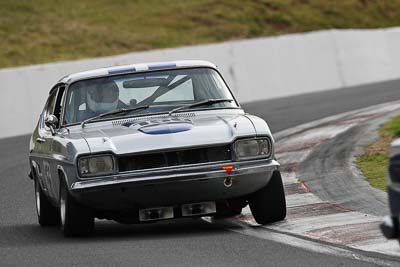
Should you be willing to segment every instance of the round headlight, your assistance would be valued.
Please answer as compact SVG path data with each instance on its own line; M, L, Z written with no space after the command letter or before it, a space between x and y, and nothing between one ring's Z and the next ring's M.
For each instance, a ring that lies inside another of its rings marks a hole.
M104 155L100 156L97 156L83 157L79 159L78 167L80 175L83 176L88 176L103 175L112 174L114 171L114 161L112 156L110 155Z

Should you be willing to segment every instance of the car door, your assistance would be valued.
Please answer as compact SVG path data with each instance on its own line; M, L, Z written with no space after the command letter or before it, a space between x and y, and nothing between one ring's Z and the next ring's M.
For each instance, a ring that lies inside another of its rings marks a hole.
M50 165L53 160L51 150L53 136L50 128L45 125L45 121L47 116L53 114L57 100L58 88L52 90L50 94L44 110L43 111L40 120L38 132L38 135L35 141L39 152L40 150L40 160L39 164L41 170L39 175L40 177L42 187L45 192L49 197L53 196L53 191L51 179L51 172Z
M48 135L46 139L46 143L49 147L46 147L46 153L48 153L49 163L49 194L52 199L56 202L58 202L59 188L59 183L58 166L62 165L62 161L60 161L62 154L64 144L62 134L63 129L60 129L61 116L62 110L62 106L64 95L65 88L64 85L60 85L57 89L57 93L56 100L54 106L49 115L55 115L58 120L58 125L54 129L54 134Z

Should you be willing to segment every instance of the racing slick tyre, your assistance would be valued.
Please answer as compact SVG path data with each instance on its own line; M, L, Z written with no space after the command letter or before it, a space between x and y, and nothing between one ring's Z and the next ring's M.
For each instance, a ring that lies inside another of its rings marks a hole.
M43 227L59 225L60 222L59 217L59 213L58 213L56 208L52 206L48 199L45 195L40 185L40 184L36 177L34 180L35 194L35 199L37 215L39 224Z
M60 207L61 229L62 233L67 237L76 236L83 236L92 234L94 229L94 218L90 210L80 205L70 194L68 190L65 182L61 179L60 184Z
M275 171L272 176L268 184L264 187L258 191L252 194L249 200L249 205L253 216L258 224L266 224L282 220L286 217L286 203L283 185L281 176L279 171Z

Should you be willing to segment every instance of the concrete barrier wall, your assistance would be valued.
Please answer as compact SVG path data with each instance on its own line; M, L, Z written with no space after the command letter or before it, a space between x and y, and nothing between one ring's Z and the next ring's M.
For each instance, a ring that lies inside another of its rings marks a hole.
M400 74L400 28L371 30L332 30L239 41L208 45L187 47L134 53L111 57L47 64L0 70L0 138L30 133L33 129L52 85L61 77L70 73L101 67L144 62L186 59L205 59L217 64L241 103L337 88L399 78Z

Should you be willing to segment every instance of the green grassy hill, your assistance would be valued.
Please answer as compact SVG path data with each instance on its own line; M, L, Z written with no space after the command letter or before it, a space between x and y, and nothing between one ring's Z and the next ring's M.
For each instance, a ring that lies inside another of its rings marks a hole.
M392 141L400 137L400 116L398 116L388 122L380 129L379 134L379 139L373 144L368 147L364 152L356 161L358 167L361 171L363 175L369 183L373 186L377 188L386 191L387 181L386 177L389 164L390 145Z
M400 0L342 0L338 1L322 0L260 0L256 1L236 0L135 0L73 0L69 1L51 0L0 0L0 68L56 61L113 55L127 52L206 43L230 40L334 28L367 28L386 27L400 25Z

